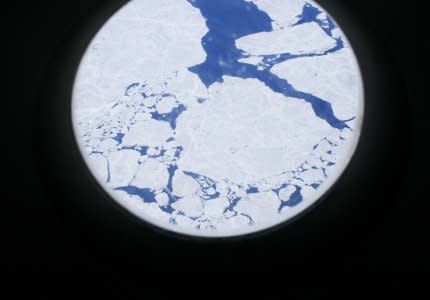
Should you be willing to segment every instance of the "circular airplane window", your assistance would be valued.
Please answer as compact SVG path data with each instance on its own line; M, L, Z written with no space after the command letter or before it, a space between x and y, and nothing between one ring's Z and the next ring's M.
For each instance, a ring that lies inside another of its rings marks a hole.
M249 234L268 229L285 222L303 212L323 196L343 173L351 159L358 143L364 112L363 84L357 60L347 38L329 14L313 1L291 0L133 0L108 20L90 44L82 60L74 83L72 109L73 128L82 154L91 172L107 193L124 208L144 221L168 231L199 237L229 237Z

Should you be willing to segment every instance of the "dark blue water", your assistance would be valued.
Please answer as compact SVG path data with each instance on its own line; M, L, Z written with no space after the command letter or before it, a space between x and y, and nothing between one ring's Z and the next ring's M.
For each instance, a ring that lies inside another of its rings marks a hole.
M140 83L133 83L129 85L126 89L124 93L125 96L130 96L130 91L139 86L140 86Z
M306 3L303 8L301 15L298 16L299 20L297 21L295 25L299 25L302 24L315 22L316 23L323 29L326 34L332 37L333 37L333 33L332 35L333 30L337 27L335 23L331 17L327 15L327 17L325 20L321 19L318 19L318 15L323 12L318 8L308 3Z
M153 119L160 121L168 122L170 126L173 130L176 129L176 123L178 118L186 109L185 105L181 104L179 106L175 108L170 112L165 114L161 114L157 112L152 112L151 114Z
M235 216L237 215L237 211L236 213L235 209L239 202L242 198L240 197L235 197L237 196L232 197L229 195L228 194L229 206L225 208L223 213L231 212Z
M142 199L144 203L156 203L155 196L155 194L153 190L144 188L139 188L135 186L129 185L127 186L126 186L115 188L115 190L123 191L130 195L134 195L138 196Z
M256 187L251 187L247 189L246 192L248 194L252 194L259 193L259 189Z
M318 184L314 183L316 184L311 184L311 187L315 189L315 190L319 188L320 184Z
M278 209L279 214L280 213L284 207L293 207L303 201L303 197L301 193L301 187L299 186L294 185L295 189L295 190L287 200L281 200L281 203ZM279 196L281 190L291 185L288 184L284 184L278 189L274 189L273 192L274 192Z
M349 128L345 121L337 119L330 103L309 93L297 90L286 80L281 78L274 74L268 69L259 70L255 65L238 62L242 58L250 56L235 46L236 39L253 34L273 31L272 20L268 14L260 10L254 3L241 0L187 0L190 4L199 9L206 22L209 31L202 39L201 43L207 55L206 60L200 64L189 68L190 71L198 75L202 82L208 87L217 82L223 82L222 77L226 75L246 79L256 79L262 82L274 92L282 94L287 97L301 99L310 103L316 116L324 120L333 127L339 129ZM322 24L316 17L316 12L311 5L306 5L298 22L304 23L309 22L316 22L330 34L334 27L334 23ZM293 58L286 55L279 61L270 61L271 65ZM336 49L344 46L340 41Z
M240 214L248 219L248 225L252 226L253 224L254 226L255 222L251 216L247 214L243 213Z
M127 150L131 150L139 152L142 156L147 154L149 147L147 146L140 146L135 145L131 146L122 146L120 147L120 151Z
M168 203L165 207L160 207L163 211L170 214L176 210L171 205L175 203L182 198L175 195L174 196L172 192L173 188L173 178L175 175L178 168L176 165L169 165L168 168L169 177L167 187L163 190L168 196Z
M111 138L116 141L120 144L122 144L123 138L124 138L124 134L122 133L118 133L115 137Z
M198 174L193 172L185 171L184 170L184 174L192 178L199 184L202 191L203 192L202 199L207 200L212 200L218 198L220 195L220 193L216 191L217 187L217 185L215 181L203 175ZM213 194L209 194L209 189L214 189L216 192Z
M142 199L144 203L157 203L155 198L157 193L155 190L146 188L141 188L131 185L130 185L119 187L114 189L116 190L123 191L130 195L138 196ZM176 165L169 165L168 168L169 177L167 187L162 191L167 194L169 199L167 204L163 206L159 206L161 210L171 215L175 210L171 205L175 203L182 198L172 194L173 177L178 169Z

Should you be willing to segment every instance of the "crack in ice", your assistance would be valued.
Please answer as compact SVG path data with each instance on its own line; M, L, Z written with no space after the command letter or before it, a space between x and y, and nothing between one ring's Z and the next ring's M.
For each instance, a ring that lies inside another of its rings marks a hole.
M238 0L185 0L198 10L205 19L209 31L201 38L201 44L207 56L203 63L189 67L188 71L196 74L208 90L214 83L224 83L224 75L244 79L256 79L272 91L285 97L303 100L311 105L313 113L340 133L336 141L325 137L315 144L309 157L295 169L255 180L246 184L228 181L228 178L215 179L196 171L182 169L180 162L182 153L188 149L177 143L176 134L178 120L189 108L187 103L173 92L159 91L146 82L132 82L124 90L124 99L116 101L104 115L77 124L85 130L82 136L88 156L99 155L105 159L107 171L106 182L112 185L114 191L123 192L130 196L139 198L145 204L156 204L162 213L169 214L169 224L178 225L178 218L187 218L196 229L217 229L217 220L222 217L226 219L244 217L249 227L256 224L255 216L240 209L241 203L261 194L267 193L278 199L277 213L282 214L286 209L294 207L305 200L305 189L318 190L328 175L329 169L336 165L335 156L336 149L345 139L342 133L353 130L346 124L355 119L341 120L337 118L330 102L307 92L297 89L286 79L280 77L271 72L272 67L287 61L300 58L325 56L339 51L345 47L342 37L335 36L334 32L337 27L329 15L322 17L322 11L309 3L305 4L293 27L315 22L323 32L336 43L332 48L306 53L285 53L258 55L248 53L236 47L236 42L239 38L259 33L273 31L273 20L252 1ZM128 139L129 131L139 125L146 124L149 119L168 126L166 137L155 145L147 142L144 135L140 136L141 144ZM110 154L123 151L133 152L138 158L137 162L132 161L130 180L123 184L115 183ZM190 214L184 211L190 207L180 208L179 203L190 195L178 194L174 186L175 178L181 175L192 181L199 188L191 196L199 196L201 208L197 202L194 214ZM167 174L161 179L164 183L162 187L154 187L144 180L137 180L142 165L149 161L156 162L161 174ZM205 208L217 202L223 203L222 216L212 216L206 213ZM238 60L251 57L259 58L260 62L256 65L241 62ZM199 105L206 105L207 98L198 96L195 100ZM163 89L169 89L169 79L163 81ZM163 103L170 103L164 107L160 108ZM166 56L167 52L160 54Z

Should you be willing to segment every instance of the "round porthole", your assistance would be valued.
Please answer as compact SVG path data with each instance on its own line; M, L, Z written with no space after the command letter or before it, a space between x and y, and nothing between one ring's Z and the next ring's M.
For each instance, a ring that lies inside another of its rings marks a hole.
M124 208L144 221L166 230L192 236L209 237L228 237L244 235L268 229L292 219L315 203L334 185L349 164L358 143L364 114L364 98L363 83L357 60L347 38L332 17L314 1L292 0L285 1L271 0L135 0L128 3L109 19L93 39L82 60L74 84L72 102L72 118L75 137L88 168L106 192Z

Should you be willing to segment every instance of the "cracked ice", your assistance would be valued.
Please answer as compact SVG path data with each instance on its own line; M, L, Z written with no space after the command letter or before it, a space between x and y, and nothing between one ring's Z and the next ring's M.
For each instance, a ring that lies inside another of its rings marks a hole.
M140 218L168 230L199 236L231 236L263 230L291 218L319 199L338 178L350 160L358 140L363 112L362 80L354 54L344 35L331 17L313 1L291 0L159 0L136 0L130 2L108 21L94 39L83 59L76 79L73 100L73 117L76 134L85 159L94 175L114 199Z

